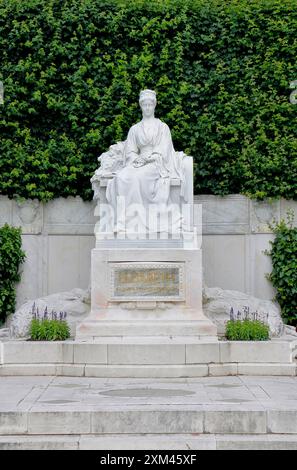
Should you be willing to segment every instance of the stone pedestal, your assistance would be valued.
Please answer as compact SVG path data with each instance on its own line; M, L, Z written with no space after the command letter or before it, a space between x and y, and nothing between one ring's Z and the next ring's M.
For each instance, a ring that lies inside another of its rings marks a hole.
M170 241L167 239L167 247L157 248L157 242L155 248L144 248L146 242L140 240L130 244L125 250L123 242L122 248L96 248L92 250L91 285L91 313L87 319L78 326L76 337L82 339L93 339L104 336L177 336L214 337L218 333L215 326L202 312L202 253L201 249L170 248Z

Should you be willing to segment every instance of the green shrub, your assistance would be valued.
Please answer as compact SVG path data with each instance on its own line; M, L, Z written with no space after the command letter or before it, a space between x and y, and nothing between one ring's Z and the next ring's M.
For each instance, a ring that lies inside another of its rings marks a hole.
M70 332L68 323L64 320L60 321L61 320L45 319L36 319L32 318L30 326L30 339L34 341L54 341L65 340L70 337Z
M269 326L266 324L258 320L250 320L246 319L244 320L238 320L234 321L230 320L226 323L226 339L233 341L263 341L269 339Z
M92 199L90 179L97 166L97 157L113 143L125 138L129 127L141 118L138 102L139 90L149 87L156 90L159 103L156 114L171 127L175 148L194 156L195 193L216 194L241 193L260 198L271 196L297 199L297 107L289 102L290 82L297 79L296 54L297 9L295 0L155 0L148 1L84 0L7 0L0 3L0 38L1 64L0 79L4 84L4 103L1 107L0 128L0 193L13 197L20 196L45 200L60 196L79 195L86 199Z
M292 224L293 220L292 215L288 214L288 220L287 224L283 219L279 224L272 226L276 238L271 242L272 248L266 253L271 256L272 262L272 271L267 277L272 283L276 290L275 300L280 304L283 319L287 324L297 326L297 227L293 228Z
M67 313L62 311L58 314L53 309L49 314L47 305L41 315L38 308L34 301L32 308L32 318L29 329L30 339L34 341L59 341L65 340L70 337L70 331L69 326L66 320Z
M20 264L24 262L25 258L25 254L21 248L22 244L21 233L21 229L9 226L10 225L6 224L0 228L0 325L4 323L7 316L15 312L16 294L15 284L20 281L20 275L19 270Z

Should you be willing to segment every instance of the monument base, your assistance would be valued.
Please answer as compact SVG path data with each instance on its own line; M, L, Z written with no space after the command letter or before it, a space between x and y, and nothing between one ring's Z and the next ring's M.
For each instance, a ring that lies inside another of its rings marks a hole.
M165 249L131 248L119 250L96 248L92 250L91 285L91 313L77 328L76 339L94 339L98 337L131 336L193 336L197 338L216 337L218 328L203 314L202 305L202 253L200 249Z

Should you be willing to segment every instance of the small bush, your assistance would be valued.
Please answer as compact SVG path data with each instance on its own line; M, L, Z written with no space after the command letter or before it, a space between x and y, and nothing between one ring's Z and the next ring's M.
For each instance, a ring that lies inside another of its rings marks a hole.
M60 321L61 320L41 319L32 319L30 327L30 336L31 340L36 341L59 341L68 339L70 336L70 332L68 323L64 320Z
M20 264L24 262L25 258L25 254L21 248L22 244L21 233L21 228L12 227L6 224L0 228L0 325L5 322L6 317L10 314L14 313L15 308L16 296L15 284L20 281L20 275L19 270Z
M226 339L233 341L264 341L269 339L269 326L266 324L258 320L249 320L247 319L242 321L240 320L233 321L229 320L226 325Z
M267 276L276 290L275 300L279 303L284 322L293 326L297 326L297 227L293 227L294 214L288 211L287 216L287 222L283 219L277 224L271 226L275 234L275 239L271 242L271 250L265 252L271 256L272 264L272 272Z

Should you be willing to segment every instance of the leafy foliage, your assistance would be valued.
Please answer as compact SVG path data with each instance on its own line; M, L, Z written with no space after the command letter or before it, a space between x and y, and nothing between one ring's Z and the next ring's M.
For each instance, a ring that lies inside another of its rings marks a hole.
M263 341L269 339L269 326L266 324L258 320L250 320L246 319L244 320L228 321L226 324L226 339L233 341Z
M273 242L270 242L273 248L267 253L271 256L273 268L268 278L272 283L276 290L276 299L280 305L283 317L286 323L297 326L297 227L292 226L293 219L289 212L288 217L288 223L284 220L272 227L276 236Z
M22 250L21 229L9 226L10 225L6 224L0 228L0 325L3 323L8 315L14 312L16 297L15 284L20 281L20 277L19 268L20 264L24 262L25 258L25 254Z
M175 148L194 156L195 166L195 192L216 194L243 193L256 198L272 197L297 198L297 107L289 102L289 83L297 78L297 15L296 0L159 0L130 2L114 0L8 0L0 3L0 35L1 67L0 78L4 83L4 104L0 108L0 192L11 197L19 196L47 200L60 196L79 195L86 199L93 198L89 180L97 166L97 157L113 143L125 139L129 127L141 118L138 106L138 92L147 87L157 90L158 102L157 115L171 127Z
M64 320L42 319L34 318L31 320L29 332L31 340L36 341L60 341L68 339L70 336L70 332L68 323Z

